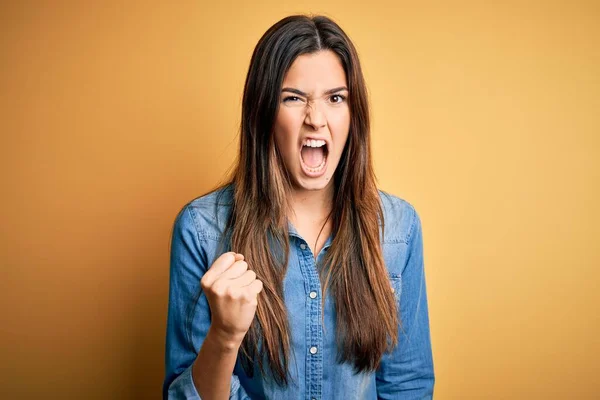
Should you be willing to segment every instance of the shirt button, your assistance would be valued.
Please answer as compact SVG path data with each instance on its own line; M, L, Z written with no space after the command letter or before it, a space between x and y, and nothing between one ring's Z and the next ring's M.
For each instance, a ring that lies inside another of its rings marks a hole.
M317 353L317 347L314 346L310 348L310 353L314 355L315 354Z
M315 291L311 291L309 295L311 299L315 299L317 297L317 293Z
M306 248L306 246L303 242L301 245L300 243L300 248L303 250L307 249Z

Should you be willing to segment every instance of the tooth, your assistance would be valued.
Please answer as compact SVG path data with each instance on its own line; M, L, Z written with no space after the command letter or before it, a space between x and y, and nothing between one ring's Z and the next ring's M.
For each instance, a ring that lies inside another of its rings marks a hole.
M317 147L316 142L316 140L311 140L311 147Z

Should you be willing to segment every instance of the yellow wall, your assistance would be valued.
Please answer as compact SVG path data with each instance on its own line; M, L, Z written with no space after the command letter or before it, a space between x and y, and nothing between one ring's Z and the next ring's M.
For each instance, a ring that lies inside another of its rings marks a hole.
M373 103L375 163L382 187L414 203L423 220L437 399L592 399L600 393L599 286L600 250L600 7L598 2L516 3L492 6L485 2L357 2L323 0L284 2L161 2L2 2L0 9L0 166L2 181L0 216L1 303L0 344L0 398L159 399L162 379L168 276L169 235L174 216L185 202L212 187L221 179L234 158L242 88L252 49L263 32L283 15L299 12L324 13L335 18L355 41L361 56Z

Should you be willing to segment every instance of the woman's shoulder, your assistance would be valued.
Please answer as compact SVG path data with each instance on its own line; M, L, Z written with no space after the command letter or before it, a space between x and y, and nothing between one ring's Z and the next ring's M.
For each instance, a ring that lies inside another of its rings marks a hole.
M233 186L229 184L227 185L221 186L209 192L199 196L188 202L185 207L190 207L212 213L221 212L225 209L231 208L233 197Z
M193 226L197 231L200 238L219 240L222 236L226 226L231 210L233 195L233 189L231 185L225 185L197 197L187 202L179 211L176 218L176 224L182 223L182 219Z
M418 212L410 202L405 199L387 192L380 190L379 191L383 211L384 221L384 243L408 243L411 235L415 228L420 226L421 221Z

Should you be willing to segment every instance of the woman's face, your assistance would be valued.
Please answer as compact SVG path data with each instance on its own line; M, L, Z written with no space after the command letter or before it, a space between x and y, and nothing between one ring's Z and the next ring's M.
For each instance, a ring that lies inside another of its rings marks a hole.
M321 190L329 186L338 164L349 133L350 119L350 112L347 100L348 94L346 75L338 55L329 50L314 53L302 55L296 58L284 78L280 99L280 105L274 126L275 141L296 190Z

